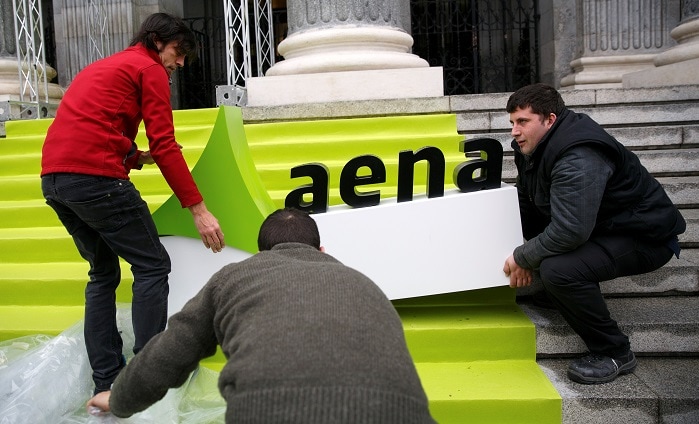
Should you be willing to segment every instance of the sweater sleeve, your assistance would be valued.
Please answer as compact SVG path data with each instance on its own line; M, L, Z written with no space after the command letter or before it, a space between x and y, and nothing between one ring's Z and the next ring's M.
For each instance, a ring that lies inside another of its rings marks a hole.
M600 152L590 147L580 146L565 152L557 161L552 170L552 180L550 196L551 208L551 221L541 233L515 249L514 258L517 264L528 269L537 269L544 258L572 251L587 241L596 225L596 219L605 190L606 185L614 170L612 162Z
M201 202L203 198L198 189L175 139L172 111L170 101L170 89L165 71L161 65L154 65L143 69L141 76L141 109L151 155L161 171L164 177L184 208Z
M195 370L200 360L216 353L217 342L213 326L215 287L208 283L205 287L168 321L168 328L163 332L153 337L119 374L112 387L110 398L110 410L116 417L128 417L147 408L164 397L168 390L180 386L185 383L191 372Z

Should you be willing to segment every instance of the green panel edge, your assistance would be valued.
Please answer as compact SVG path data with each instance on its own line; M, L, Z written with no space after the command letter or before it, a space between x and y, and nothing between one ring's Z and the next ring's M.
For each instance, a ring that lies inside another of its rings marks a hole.
M209 141L191 172L204 198L208 209L218 219L225 237L227 245L252 253L257 253L257 234L263 221L276 207L263 185L251 156L244 129L241 108L221 106L218 113ZM154 220L161 236L176 235L196 238L200 237L188 210L182 207L176 196L173 195L152 213Z

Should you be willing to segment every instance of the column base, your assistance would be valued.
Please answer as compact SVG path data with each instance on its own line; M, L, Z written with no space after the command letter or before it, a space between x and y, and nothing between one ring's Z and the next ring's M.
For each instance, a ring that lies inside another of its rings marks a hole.
M35 103L29 102L30 93L29 88L21 85L18 74L18 64L16 58L1 57L0 62L0 122L11 120L44 118L53 117L65 90L57 84L49 83L36 87L37 95L40 100ZM48 79L52 78L57 74L53 68L47 66L46 70Z
M425 67L421 68L395 69L353 71L257 77L247 80L247 106L274 106L294 104L387 99L440 97L444 95L443 80L443 71L441 67Z
M647 70L627 74L623 76L623 88L642 88L687 85L699 85L699 18L681 24L671 31L671 36L680 43L657 55L654 61L655 67Z
M561 81L561 88L570 89L589 89L612 88L622 88L622 78L624 74L651 68L653 67L654 54L640 54L638 55L612 56L594 57L585 57L579 58L571 62L574 73L565 76Z
M699 85L699 58L694 59L637 72L630 73L623 76L623 88L650 88L670 86L691 85Z

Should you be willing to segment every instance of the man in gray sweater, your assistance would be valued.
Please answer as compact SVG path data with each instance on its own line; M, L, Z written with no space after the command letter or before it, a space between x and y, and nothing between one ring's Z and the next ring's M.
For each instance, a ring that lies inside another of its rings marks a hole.
M168 389L181 386L201 360L214 354L219 344L227 359L219 379L219 389L227 404L226 423L258 422L263 423L433 423L428 407L428 402L405 341L402 324L393 306L382 291L367 277L324 253L315 221L305 212L289 208L273 212L263 223L258 238L259 253L239 263L229 264L216 273L195 297L170 319L166 330L152 339L120 373L109 392L100 393L89 401L87 406L110 412L118 417L127 417L145 409L162 398Z

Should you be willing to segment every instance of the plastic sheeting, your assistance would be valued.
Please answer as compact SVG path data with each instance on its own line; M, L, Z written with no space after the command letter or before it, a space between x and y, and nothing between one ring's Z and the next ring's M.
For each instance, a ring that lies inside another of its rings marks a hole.
M192 424L223 423L225 414L225 402L220 396L217 386L218 373L200 366L180 388L171 389L163 399L146 410L127 419L117 418L110 414L95 416L87 414L85 406L94 388L83 337L83 322L81 321L55 337L40 335L23 337L0 343L0 424L109 424L116 423L133 424L150 423L164 424L173 423ZM128 361L133 344L133 335L129 306L119 305L117 317L124 344L124 350Z

